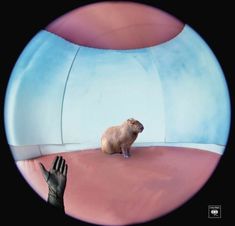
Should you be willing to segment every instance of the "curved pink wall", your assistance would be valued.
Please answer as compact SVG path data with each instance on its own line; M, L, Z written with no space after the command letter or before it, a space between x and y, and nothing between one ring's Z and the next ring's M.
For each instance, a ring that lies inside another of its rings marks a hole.
M74 43L95 48L110 49L130 49L147 47L159 44L167 41L173 38L180 33L183 28L184 24L174 17L156 8L141 4L130 2L100 2L102 3L91 4L74 10L57 19L46 27L47 30Z

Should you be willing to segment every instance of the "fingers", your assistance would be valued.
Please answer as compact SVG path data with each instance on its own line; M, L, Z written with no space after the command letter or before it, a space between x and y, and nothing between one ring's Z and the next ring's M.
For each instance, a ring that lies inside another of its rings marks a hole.
M58 171L60 170L60 167L62 163L62 156L59 156L57 162L56 163L55 170Z
M67 174L68 166L66 163L63 171L63 174L66 178Z
M58 171L65 176L67 175L67 169L68 167L65 160L62 156L56 156L54 160L52 165L52 169Z
M59 169L60 173L64 174L63 173L63 172L65 165L65 160L62 158L61 164Z
M44 178L46 181L47 182L49 177L49 173L46 169L42 163L39 163L40 168Z
M52 164L52 168L50 168L56 170L56 166L59 159L59 156L56 156Z

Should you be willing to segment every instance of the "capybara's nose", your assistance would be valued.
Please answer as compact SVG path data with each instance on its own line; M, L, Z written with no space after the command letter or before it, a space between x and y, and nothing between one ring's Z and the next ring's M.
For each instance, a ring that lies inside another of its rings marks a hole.
M142 126L140 128L142 133L143 129L144 131L144 126Z

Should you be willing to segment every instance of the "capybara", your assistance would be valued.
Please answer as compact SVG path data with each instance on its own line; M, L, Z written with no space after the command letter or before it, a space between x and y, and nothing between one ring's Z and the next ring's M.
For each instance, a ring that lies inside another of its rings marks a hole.
M126 158L130 157L130 150L131 146L136 139L138 135L138 133L140 133L143 131L144 127L139 121L132 118L127 120L122 124L118 126L114 126L107 129L102 136L101 141L101 150L102 152L107 154L122 153L125 159Z

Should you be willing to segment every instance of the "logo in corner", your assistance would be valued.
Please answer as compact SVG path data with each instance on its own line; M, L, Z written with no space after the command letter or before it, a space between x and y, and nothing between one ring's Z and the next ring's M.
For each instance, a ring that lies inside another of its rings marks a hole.
M221 205L209 205L208 208L208 218L221 218Z

